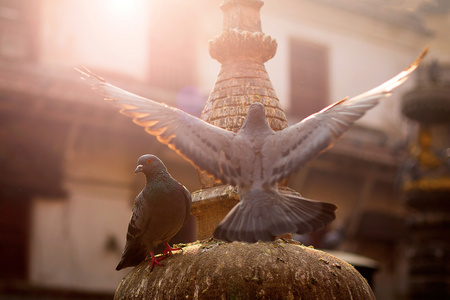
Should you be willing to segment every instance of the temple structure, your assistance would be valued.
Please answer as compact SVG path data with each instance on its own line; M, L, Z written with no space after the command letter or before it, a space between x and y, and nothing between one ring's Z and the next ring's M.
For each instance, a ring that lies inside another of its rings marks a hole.
M448 259L450 252L450 160L450 70L448 65L442 65L435 61L426 68L422 68L415 87L404 96L403 103L403 113L416 125L411 132L411 140L409 158L405 163L401 173L404 202L409 209L409 213L406 219L409 249L408 254L408 285L409 299L450 299L450 263Z

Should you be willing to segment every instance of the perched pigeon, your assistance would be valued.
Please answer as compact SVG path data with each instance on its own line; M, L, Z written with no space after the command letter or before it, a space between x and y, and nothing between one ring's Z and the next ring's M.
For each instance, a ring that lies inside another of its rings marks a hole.
M265 117L265 107L260 103L253 103L249 108L247 116L241 129L235 133L216 127L178 109L130 93L114 86L87 70L81 72L89 83L103 94L108 102L121 108L120 112L132 118L135 123L145 128L148 133L157 137L159 141L167 145L200 169L206 171L221 181L238 187L240 201L219 224L214 233L214 237L227 241L236 240L250 242L274 240L275 236L290 233L302 234L322 228L331 222L335 217L334 212L336 208L333 204L313 201L298 197L282 195L278 192L277 183L297 170L318 154L326 150L368 110L378 104L379 100L390 95L392 90L402 84L417 67L427 50L426 48L419 58L409 67L390 80L369 91L350 99L346 98L329 106L294 125L277 132L270 128Z
M151 258L151 269L153 269L154 264L161 265L160 260L164 258L166 254L172 254L172 251L180 249L174 249L169 246L168 242L182 227L186 222L190 214L191 202L191 196L189 192L186 188L171 177L162 161L156 156L147 154L142 156L138 159L138 165L134 173L143 172L146 177L146 184L144 188L136 198L131 218L129 223L125 248L123 252L121 261L116 268L116 270L137 265L146 259L149 251ZM154 249L161 243L166 247L161 258L155 258L154 253Z

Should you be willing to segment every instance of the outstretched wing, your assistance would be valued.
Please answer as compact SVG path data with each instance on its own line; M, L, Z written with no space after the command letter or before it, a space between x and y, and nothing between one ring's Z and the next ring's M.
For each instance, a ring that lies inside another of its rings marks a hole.
M319 112L308 117L302 121L270 136L265 144L262 152L266 156L265 177L265 184L273 184L283 179L293 172L297 170L308 161L318 154L332 147L334 141L338 138L353 125L353 123L365 114L365 112L377 105L380 99L391 95L393 89L397 87L407 80L408 76L418 67L418 65L427 52L427 47L416 60L416 61L403 71L388 81L369 91L350 99L346 98L327 107Z
M102 78L87 70L78 70L83 76L82 78L86 80L105 97L105 100L120 108L121 113L132 118L137 125L144 127L149 134L156 136L159 141L167 145L178 153L185 159L200 169L205 171L226 183L236 185L239 179L230 172L224 172L224 170L231 170L234 166L230 164L229 155L232 151L232 144L236 134L218 127L212 125L200 119L173 107L144 98L116 87L108 83Z

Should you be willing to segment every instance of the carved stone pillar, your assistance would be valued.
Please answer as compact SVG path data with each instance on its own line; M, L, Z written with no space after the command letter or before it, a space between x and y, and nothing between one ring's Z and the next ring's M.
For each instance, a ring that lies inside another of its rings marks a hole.
M432 64L427 73L419 73L422 77L416 88L405 95L403 101L403 113L417 124L416 139L410 150L410 158L405 164L403 174L403 190L405 197L405 204L411 209L408 221L410 248L408 260L409 269L408 273L409 288L408 288L410 300L421 299L450 299L450 144L450 81L442 80L441 75L444 71L450 74L450 69L439 69L438 64Z
M209 43L210 55L222 64L219 74L201 116L203 120L219 127L236 132L241 128L249 107L254 102L262 102L266 109L266 116L272 129L281 130L287 127L287 121L263 63L275 56L277 45L275 39L261 32L260 9L263 5L263 0L227 0L222 3L221 8L224 15L223 32ZM238 196L233 187L216 182L213 178L202 172L199 173L202 190L193 193L193 207L192 212L196 217L199 223L198 239L210 237L216 226L238 201Z

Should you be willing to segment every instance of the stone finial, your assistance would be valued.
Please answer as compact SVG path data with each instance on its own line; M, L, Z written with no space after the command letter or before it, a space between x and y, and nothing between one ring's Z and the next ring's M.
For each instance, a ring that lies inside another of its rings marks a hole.
M220 5L224 15L223 32L209 43L210 55L222 64L219 74L202 113L201 118L207 122L230 131L237 132L241 127L251 104L255 102L262 102L266 109L266 117L272 129L277 131L287 127L287 120L265 68L264 63L275 55L277 46L276 40L261 31L260 8L264 5L262 0L226 0ZM196 217L199 223L198 232L199 239L210 237L216 226L239 200L236 190L232 187L227 185L222 185L204 172L199 172L202 190L193 193L193 203L192 212Z
M211 57L217 60L223 64L229 62L234 62L242 60L254 60L260 63L264 63L270 59L275 55L277 47L276 41L270 36L263 33L261 28L260 9L263 5L263 1L257 0L229 0L223 2L221 6L224 16L223 30L222 34L210 41L209 48Z
M223 24L223 30L233 29L242 30L253 32L257 31L262 32L261 26L260 9L264 5L264 1L260 0L226 0L219 6L222 10L224 15Z
M275 55L277 45L275 39L261 32L260 10L264 1L256 0L227 0L222 3L221 8L224 14L223 33L209 42L210 56L222 63L218 77L202 113L202 119L216 126L235 132L239 130L242 125L250 105L255 102L262 102L266 108L266 116L271 127L275 130L281 130L287 127L287 120L265 68L264 63ZM203 189L219 184L205 174L200 172L200 180Z

